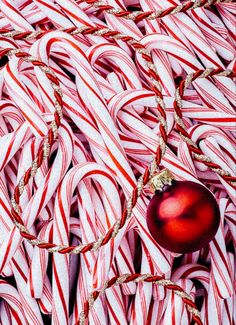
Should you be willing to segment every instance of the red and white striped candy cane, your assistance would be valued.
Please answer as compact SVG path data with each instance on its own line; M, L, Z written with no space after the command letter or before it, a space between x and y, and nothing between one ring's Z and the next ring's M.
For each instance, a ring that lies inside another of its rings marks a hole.
M0 26L2 54L12 53L23 59L1 60L0 87L2 98L0 105L0 126L2 148L0 180L1 206L0 223L5 230L0 236L1 247L0 260L2 275L15 277L20 299L24 305L26 322L40 324L50 319L45 316L44 321L39 313L52 314L53 323L83 324L89 321L96 324L149 322L164 324L180 322L202 324L199 313L193 300L202 298L201 317L204 322L220 324L223 318L229 325L233 321L234 298L232 294L232 282L234 258L231 248L235 232L233 195L234 177L234 105L233 82L234 53L231 30L234 4L223 1L167 2L159 3L147 1L118 3L111 1L104 3L91 0L79 2L71 1L16 1L6 0L1 3ZM170 169L177 179L188 179L208 185L218 201L221 210L222 224L209 248L181 257L165 252L155 243L147 230L145 212L151 193L146 185L152 173L148 165L157 153L157 164ZM0 319L8 323L15 319L10 306L4 302L0 307ZM54 252L52 276L52 288L48 275L50 268L49 252ZM91 174L75 180L85 169ZM12 203L15 210L11 215L9 195L13 197ZM12 220L20 228L21 234L14 228ZM194 279L200 279L200 284L196 287ZM22 236L29 240L22 243ZM69 310L69 298L73 305ZM55 103L58 114L54 115ZM63 92L63 103L59 98ZM216 5L213 12L210 5Z

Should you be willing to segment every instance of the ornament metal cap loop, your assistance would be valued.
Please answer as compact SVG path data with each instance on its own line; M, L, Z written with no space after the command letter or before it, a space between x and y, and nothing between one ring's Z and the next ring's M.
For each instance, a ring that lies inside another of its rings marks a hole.
M150 180L150 186L153 192L158 191L162 191L165 185L171 185L173 180L174 180L174 177L168 169L164 169L159 173L153 176Z

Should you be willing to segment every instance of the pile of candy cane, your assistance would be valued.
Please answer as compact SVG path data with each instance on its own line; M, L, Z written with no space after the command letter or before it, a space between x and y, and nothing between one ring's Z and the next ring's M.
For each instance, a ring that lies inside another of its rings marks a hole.
M235 205L234 134L236 121L233 107L235 103L234 82L235 73L234 24L235 2L222 0L170 1L131 1L15 0L1 0L0 5L0 243L0 324L109 324L191 324L231 324L235 322L234 270L235 256L232 242L236 242ZM148 181L158 166L166 167L179 179L187 179L206 184L218 200L222 220L220 228L215 238L206 249L190 254L176 256L160 248L149 234L146 223L146 208L151 196Z

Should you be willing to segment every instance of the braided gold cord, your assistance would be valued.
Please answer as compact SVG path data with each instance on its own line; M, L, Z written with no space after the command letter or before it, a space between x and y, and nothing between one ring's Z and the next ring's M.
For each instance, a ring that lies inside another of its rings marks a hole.
M195 325L203 325L201 320L201 316L191 296L185 292L182 288L175 283L170 280L161 278L161 277L148 274L125 274L114 277L108 281L106 281L104 287L99 291L94 291L89 294L88 297L84 303L84 309L80 312L78 321L74 325L84 325L89 315L89 311L92 309L96 299L104 293L106 289L111 287L114 285L119 285L123 283L127 283L132 282L137 283L144 282L156 284L156 285L165 287L168 290L172 290L174 294L180 297L183 301L186 307L188 312L192 315L193 320L195 321Z

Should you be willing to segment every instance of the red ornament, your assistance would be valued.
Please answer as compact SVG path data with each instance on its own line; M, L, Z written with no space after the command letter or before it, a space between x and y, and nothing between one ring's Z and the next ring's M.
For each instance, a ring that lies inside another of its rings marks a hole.
M160 246L172 252L179 253L187 253L196 251L206 246L214 237L218 229L220 221L220 214L217 202L209 190L200 184L189 181L173 181L173 178L166 179L162 172L153 183L154 188L157 189L149 204L147 211L147 225L151 234ZM169 171L163 171L170 176Z

